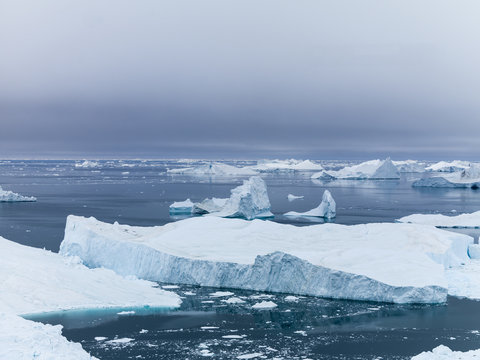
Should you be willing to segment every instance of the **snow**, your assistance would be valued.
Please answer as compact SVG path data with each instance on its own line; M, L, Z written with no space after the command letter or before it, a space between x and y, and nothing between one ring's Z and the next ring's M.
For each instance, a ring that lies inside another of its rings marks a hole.
M448 216L440 214L414 214L407 216L401 218L396 221L400 222L405 223L410 223L430 225L435 226L441 228L480 228L480 211L476 211L478 212L461 214L453 216Z
M469 188L476 189L480 188L480 165L476 164L470 164L472 165L460 171L459 171L441 176L429 177L420 179L414 182L411 186L418 187L434 187L461 188Z
M169 169L166 171L170 174L178 174L194 176L247 176L254 175L258 172L248 168L242 168L222 163L216 162L210 162L205 164L189 167L183 168Z
M241 219L227 219L215 217L196 217L156 227L136 227L125 225L103 223L93 218L69 216L60 250L62 254L78 255L90 267L103 267L112 269L122 275L133 275L144 279L171 283L245 289L358 300L366 300L405 303L433 303L446 301L448 282L443 269L469 262L467 250L473 239L466 235L445 231L426 225L391 223L367 224L349 226L334 224L324 224L300 227L261 220L246 221Z
M231 190L231 194L230 198L226 200L220 211L211 213L214 215L222 217L237 217L249 220L256 218L263 218L274 217L270 210L271 207L265 182L259 176L254 176L248 180L244 180L243 185L237 187Z
M471 165L469 162L457 160L455 160L450 162L442 161L439 162L427 167L425 171L442 172L455 172L463 170L467 168Z
M191 214L193 209L194 204L193 203L190 199L186 199L185 201L172 203L169 207L169 210L170 214Z
M262 160L257 162L257 165L250 167L250 169L260 172L273 172L308 171L322 171L323 167L319 164L315 163L310 160L299 160L291 159L289 160Z
M312 179L327 179L330 177L340 179L399 179L399 174L398 170L392 162L390 158L383 160L371 160L335 171L329 171L317 173L312 175Z
M426 170L426 163L415 160L405 160L403 161L392 161L392 162L396 167L400 173L410 173L425 172Z
M100 167L100 164L98 162L86 160L81 163L75 163L75 168L96 168Z
M0 263L0 333L0 359L95 359L82 349L81 345L69 342L61 335L61 326L45 325L24 319L17 315L23 315L73 309L147 307L177 308L180 304L180 299L177 295L155 288L155 284L144 280L123 277L107 269L89 269L82 264L78 258L67 258L45 250L24 246L0 237L0 253L9 255L3 257Z
M432 350L431 352L423 352L416 356L412 357L412 360L465 360L476 359L480 358L480 350L473 350L465 352L457 351L453 351L446 346L440 345Z
M92 360L96 359L83 350L82 346L78 343L69 342L66 338L62 336L62 326L58 325L54 326L26 320L16 315L3 313L0 312L0 359L29 360L33 359L44 360ZM5 297L3 293L1 297Z
M11 191L9 191L3 190L1 186L0 187L0 202L35 202L37 199L34 197L29 197L20 195Z
M301 216L310 217L322 217L326 219L330 219L335 218L336 214L336 204L331 194L328 190L325 190L323 195L322 200L319 206L306 212L301 213L293 211L283 214L286 216L292 216L303 217Z
M295 200L298 199L302 199L305 197L303 196L297 196L292 194L288 194L287 197L288 201L290 201L290 202Z
M254 304L252 307L252 309L259 310L268 310L278 307L276 306L278 305L271 301L262 301L262 302Z

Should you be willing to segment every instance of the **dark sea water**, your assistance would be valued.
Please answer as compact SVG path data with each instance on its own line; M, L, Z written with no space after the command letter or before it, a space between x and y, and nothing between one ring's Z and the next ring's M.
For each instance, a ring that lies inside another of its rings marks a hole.
M64 324L64 334L68 339L82 343L85 349L101 359L194 359L203 358L234 359L243 355L262 359L403 359L443 343L458 351L480 348L480 302L450 298L447 305L395 305L301 297L295 302L285 301L285 294L269 294L228 289L246 302L232 305L209 295L219 289L181 286L172 290L184 297L181 309L173 312L141 311L126 315L117 315L117 311L68 312L40 317L43 322ZM168 176L165 169L186 165L170 161L101 161L98 168L76 168L74 161L0 161L0 184L4 189L38 197L37 203L0 203L0 236L27 245L57 251L63 235L66 216L72 214L95 217L103 221L145 226L160 225L176 220L169 217L168 206L174 201L186 200L198 201L208 197L227 197L231 189L241 183L244 178ZM310 180L311 173L278 173L261 176L266 180L275 221L303 225L313 224L308 220L293 220L280 215L290 210L305 211L317 206L325 189L329 189L337 203L336 223L349 224L372 222L391 222L400 217L414 213L436 213L451 214L480 210L480 191L468 189L438 189L412 188L410 183L422 174L404 174L399 181L339 181L324 183ZM266 311L253 311L251 306L263 298L275 302L279 307ZM305 196L303 200L287 201L288 193ZM478 230L460 230L478 237ZM325 166L338 167L339 163L327 162ZM133 339L127 342L111 341L124 338ZM106 337L97 341L94 337Z

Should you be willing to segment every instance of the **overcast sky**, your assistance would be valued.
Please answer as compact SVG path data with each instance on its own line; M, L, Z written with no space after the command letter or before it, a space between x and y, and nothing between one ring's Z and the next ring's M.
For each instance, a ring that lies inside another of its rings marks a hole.
M480 4L478 0L460 1L278 0L188 0L80 0L76 1L54 0L0 0L0 157L186 157L237 158L287 157L324 159L381 157L435 159L478 159L480 152Z

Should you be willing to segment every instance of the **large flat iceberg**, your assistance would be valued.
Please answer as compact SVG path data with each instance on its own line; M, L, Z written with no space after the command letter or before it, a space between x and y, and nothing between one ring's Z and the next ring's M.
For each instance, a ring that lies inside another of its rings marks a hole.
M333 224L326 224L300 227L259 220L250 221L212 217L196 217L157 227L133 227L125 225L103 223L93 218L69 216L67 220L65 236L60 249L61 254L78 256L90 267L104 267L112 269L122 275L134 275L140 278L165 282L269 291L336 298L404 303L437 303L446 301L448 283L443 269L468 262L467 247L474 240L469 236L440 230L430 226L406 224L369 224L349 226Z
M179 174L193 176L248 176L257 174L257 172L251 169L238 167L222 163L216 162L209 162L209 163L183 168L179 168L169 169L166 171L170 174Z
M463 170L441 176L429 177L423 178L416 181L411 185L414 187L427 187L450 188L465 188L480 189L480 165L476 164L471 164L470 166Z
M364 179L378 180L393 179L399 179L400 177L398 170L389 157L384 160L374 160L368 161L355 165L346 167L342 169L334 171L325 171L316 173L312 175L312 179L326 179L330 178L343 179L355 179L359 180Z
M441 228L480 228L480 211L472 213L461 214L453 216L448 216L440 214L414 214L407 216L401 218L396 221L406 223L430 225Z
M9 191L3 190L1 186L0 187L0 202L35 202L37 199L34 197L23 196L18 194L11 191Z
M323 171L323 166L310 160L299 160L291 159L289 160L261 160L257 162L257 165L251 166L250 169L260 172L279 172L312 171Z
M321 217L327 219L332 219L336 217L336 204L329 190L325 190L323 195L322 200L319 206L306 212L301 213L299 212L291 211L284 214L285 216L302 217L302 216L309 217Z

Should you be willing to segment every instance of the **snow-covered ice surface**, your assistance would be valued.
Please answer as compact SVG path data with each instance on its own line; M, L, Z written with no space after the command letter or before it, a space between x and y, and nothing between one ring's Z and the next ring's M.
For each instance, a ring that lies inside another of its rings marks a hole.
M301 171L321 171L324 169L322 165L314 162L310 160L299 160L291 159L289 160L264 160L258 161L256 165L249 167L251 169L260 172L278 172Z
M470 166L462 170L440 176L428 177L420 179L416 181L411 185L414 187L426 187L465 188L480 189L480 165L476 164L470 164Z
M70 342L66 338L62 336L62 326L58 325L54 326L27 320L15 315L0 312L0 359L9 360L30 360L34 359L43 360L92 360L97 359L86 352L79 343ZM2 292L2 297L6 296Z
M426 167L426 171L441 172L455 172L463 170L471 166L470 162L457 160L455 160L450 162L445 161L441 161Z
M193 176L248 176L257 174L257 172L251 169L247 168L238 167L222 163L216 162L212 162L204 164L183 168L176 168L166 170L170 174L179 174Z
M9 191L3 190L1 186L0 187L0 202L35 202L37 199L34 197L23 196L18 194L11 191Z
M412 360L476 360L480 358L480 350L473 350L464 352L458 351L453 351L446 346L440 345L431 351L423 352L416 356L412 357Z
M467 246L474 241L471 237L441 230L429 226L408 224L371 224L351 226L328 224L299 227L258 220L250 221L212 217L192 218L163 226L146 228L104 223L92 218L69 216L60 250L62 254L79 256L89 266L110 268L123 275L134 275L140 278L171 283L195 284L207 286L238 288L359 300L366 300L405 303L411 302L430 303L446 301L448 284L443 269L468 261Z
M312 179L326 179L330 177L338 179L348 179L352 180L359 179L357 180L366 179L376 180L385 179L400 179L399 171L389 158L383 160L371 160L355 165L346 167L336 171L323 171L312 175Z
M321 217L327 219L331 219L335 218L336 214L336 204L329 190L325 190L323 195L322 200L319 206L315 208L303 213L293 211L283 214L286 216L303 217L301 216L310 217Z
M193 203L190 199L186 199L185 201L177 202L172 203L169 207L169 212L172 214L190 214L192 213L194 204Z
M407 216L401 218L397 220L398 222L419 224L430 225L441 228L480 228L480 211L475 212L467 214L462 214L450 216L439 214L414 214Z

